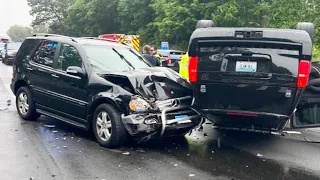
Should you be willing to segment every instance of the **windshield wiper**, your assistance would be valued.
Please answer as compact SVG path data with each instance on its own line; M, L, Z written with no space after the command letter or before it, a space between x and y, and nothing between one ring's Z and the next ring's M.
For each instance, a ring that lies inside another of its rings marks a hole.
M135 69L133 65L121 54L115 49L113 47L112 50L118 54L120 58L126 62L132 69L133 71Z
M149 62L146 62L141 56L137 55L134 51L130 49L130 53L131 52L137 56L139 60L145 63L149 64Z

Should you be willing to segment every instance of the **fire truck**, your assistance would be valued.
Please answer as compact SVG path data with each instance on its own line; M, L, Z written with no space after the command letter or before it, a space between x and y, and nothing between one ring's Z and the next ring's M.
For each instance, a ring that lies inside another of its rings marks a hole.
M125 43L130 45L135 49L138 51L140 51L140 36L138 35L133 35L117 34L103 34L98 36L98 38L104 39L108 39L118 41L120 43Z

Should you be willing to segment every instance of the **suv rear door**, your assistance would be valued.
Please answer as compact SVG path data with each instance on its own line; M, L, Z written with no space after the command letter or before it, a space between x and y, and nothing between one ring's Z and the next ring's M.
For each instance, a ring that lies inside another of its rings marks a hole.
M51 108L50 99L52 95L52 81L55 74L54 73L53 64L54 60L57 55L57 48L59 43L55 41L44 40L39 46L35 52L32 56L30 61L26 65L26 74L30 82L30 85L34 94L34 98L38 106L43 109L49 110L45 108Z
M229 113L233 111L244 111L252 113L263 114L283 115L290 116L295 107L293 106L297 100L300 91L297 91L297 79L301 46L289 46L285 44L273 43L260 43L256 41L251 43L238 41L214 42L207 41L203 42L198 42L198 80L196 83L196 97L197 105L202 109L220 113Z

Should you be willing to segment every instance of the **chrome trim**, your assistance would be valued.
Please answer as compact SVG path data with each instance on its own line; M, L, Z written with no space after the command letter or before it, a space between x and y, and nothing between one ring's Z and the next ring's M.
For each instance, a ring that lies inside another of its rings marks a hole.
M161 110L165 109L165 107L171 107L174 100L179 100L180 102L184 100L192 99L192 97L190 96L187 96L183 97L171 99L161 101L157 101L156 100L155 105Z
M161 113L161 119L162 125L160 135L161 137L164 134L166 127L167 124L172 124L176 123L180 121L183 121L190 120L190 123L191 121L192 123L191 118L194 118L201 115L196 111L195 111L190 107L192 106L181 106L179 107L171 107L164 109ZM169 111L179 110L181 109L188 109L192 110L198 114L199 115L194 115L190 117L186 118L176 119L167 120L166 117L166 113Z

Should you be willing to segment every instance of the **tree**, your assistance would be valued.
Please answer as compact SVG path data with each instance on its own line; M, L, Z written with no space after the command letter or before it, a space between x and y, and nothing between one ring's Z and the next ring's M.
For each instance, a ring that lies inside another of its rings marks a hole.
M11 26L8 30L7 33L13 42L14 41L20 42L22 41L27 37L32 35L32 30L31 28L19 25L15 25Z
M31 8L30 15L35 16L35 20L32 22L32 26L39 25L47 24L53 32L54 33L63 33L64 29L64 24L63 20L67 15L66 9L73 3L73 0L27 0L28 4Z

